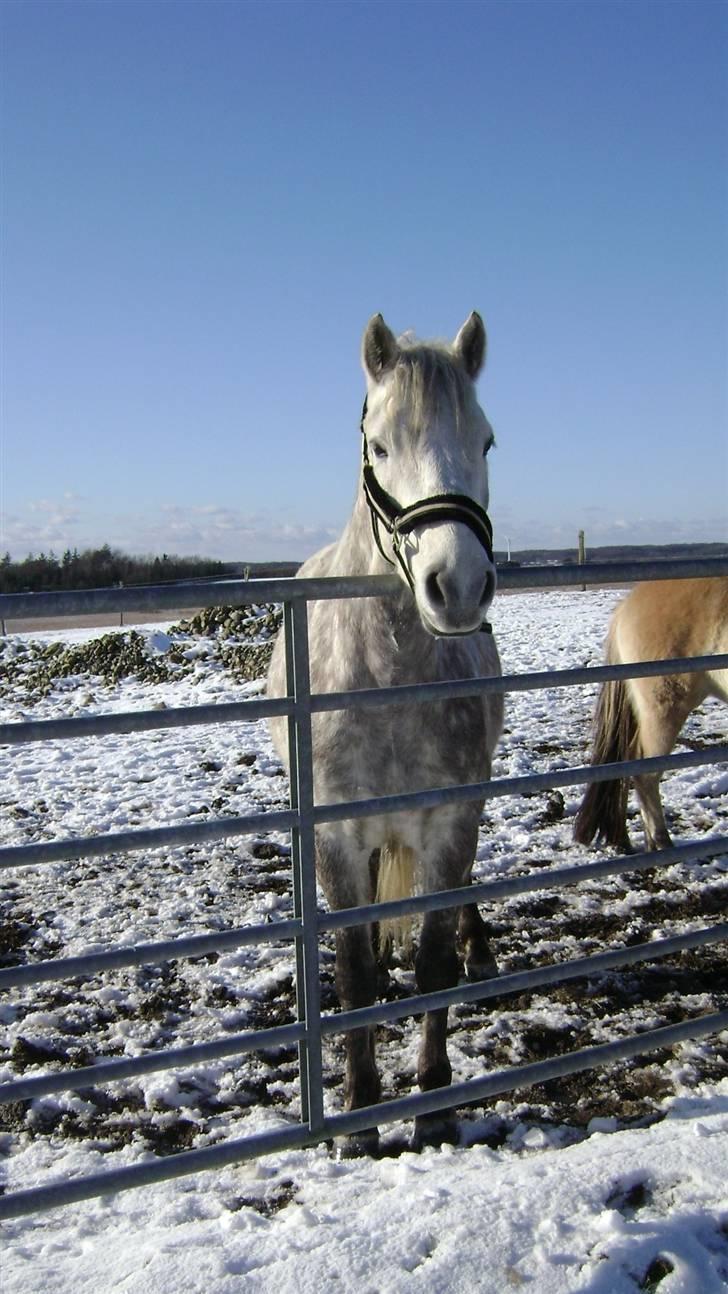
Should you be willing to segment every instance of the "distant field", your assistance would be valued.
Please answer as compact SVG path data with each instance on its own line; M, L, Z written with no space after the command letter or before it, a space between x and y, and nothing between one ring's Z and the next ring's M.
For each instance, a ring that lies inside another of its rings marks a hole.
M0 632L21 633L59 629L130 627L141 624L172 622L195 615L199 608L186 608L157 612L129 610L123 613L40 618L6 619L0 624ZM673 560L682 558L721 557L728 556L728 544L719 543L592 547L587 544L587 565L593 562L615 562L631 560ZM235 565L224 578L241 578L247 573L250 580L293 577L301 565L296 562L261 562ZM541 549L517 550L510 555L512 564L522 566L555 564L576 561L576 549L543 550ZM496 551L496 560L500 566L506 564L506 552ZM500 597L508 594L511 590L500 590Z

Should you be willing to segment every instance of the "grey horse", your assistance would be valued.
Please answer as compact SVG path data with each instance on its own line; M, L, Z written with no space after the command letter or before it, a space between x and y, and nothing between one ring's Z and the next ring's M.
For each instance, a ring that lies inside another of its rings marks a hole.
M379 314L369 320L361 350L367 388L362 424L362 469L353 512L340 539L304 562L299 577L381 574L395 567L402 583L395 597L314 601L310 608L309 635L311 683L315 693L501 674L499 656L486 617L496 584L488 506L488 453L495 439L473 387L485 360L486 338L481 316L472 312L451 344L396 339ZM319 804L484 781L490 776L492 755L502 727L502 697L493 695L427 703L325 713L313 716L314 792ZM317 877L331 909L339 909L389 898L468 885L475 856L482 799L456 804L321 825L316 830ZM426 914L423 920L414 964L418 992L437 991L458 981L457 934L468 978L479 979L497 973L478 908L475 904ZM336 933L336 989L343 1010L367 1006L375 1000L378 982L375 930L365 925ZM345 1108L373 1106L381 1097L372 1029L360 1028L346 1034ZM449 1085L452 1072L446 1049L447 1009L425 1013L417 1079L422 1092ZM418 1116L414 1144L434 1144L457 1137L453 1113ZM269 696L285 695L285 655L282 635L275 644L268 680ZM285 719L270 721L274 743L285 764L289 755ZM347 1142L351 1154L376 1150L378 1132L376 1128Z

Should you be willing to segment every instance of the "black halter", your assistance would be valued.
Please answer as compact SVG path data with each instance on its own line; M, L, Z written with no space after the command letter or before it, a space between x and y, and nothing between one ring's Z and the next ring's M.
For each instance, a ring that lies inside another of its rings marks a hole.
M386 562L393 566L398 562L410 587L414 593L414 582L402 549L403 538L420 524L443 521L454 521L467 525L474 533L485 550L490 561L494 564L492 524L485 510L469 496L457 494L445 494L435 495L403 508L377 481L369 456L367 437L364 425L367 413L367 401L365 397L360 424L363 440L363 489L370 512L373 534L378 550ZM379 530L381 524L390 536L395 562L384 549ZM482 627L486 632L491 630L487 622Z

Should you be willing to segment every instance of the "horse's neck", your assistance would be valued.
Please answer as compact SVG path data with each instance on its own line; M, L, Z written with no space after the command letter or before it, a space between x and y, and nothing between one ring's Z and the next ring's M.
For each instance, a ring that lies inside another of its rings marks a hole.
M352 513L339 540L332 549L332 574L343 575L376 574L391 573L392 568L384 559L375 541L369 509L360 486ZM388 540L385 533L382 540Z
M364 497L360 479L359 487L352 512L339 538L325 550L326 575L339 576L371 574L379 574L390 569L376 550L373 540L368 508Z
M366 642L372 671L382 681L414 681L437 676L437 642L423 627L411 592L403 583L397 593L388 597L359 599L349 604L353 630ZM364 497L360 494L344 532L332 551L329 573L335 575L370 574L393 574L393 568L383 557L375 541L370 513ZM382 531L381 538L387 552L388 536Z

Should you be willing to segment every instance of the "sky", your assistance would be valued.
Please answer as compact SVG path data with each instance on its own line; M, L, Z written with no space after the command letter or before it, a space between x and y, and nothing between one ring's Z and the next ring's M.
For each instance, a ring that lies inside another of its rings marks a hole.
M0 9L2 92L0 552L14 556L108 543L130 552L195 554L228 560L301 559L338 534L352 509L358 473L362 331L378 310L395 331L450 339L473 308L485 317L490 348L478 391L499 443L491 458L491 510L498 548L575 546L580 527L590 544L728 540L728 9L720 0L309 0L232 3L227 0L5 0Z

